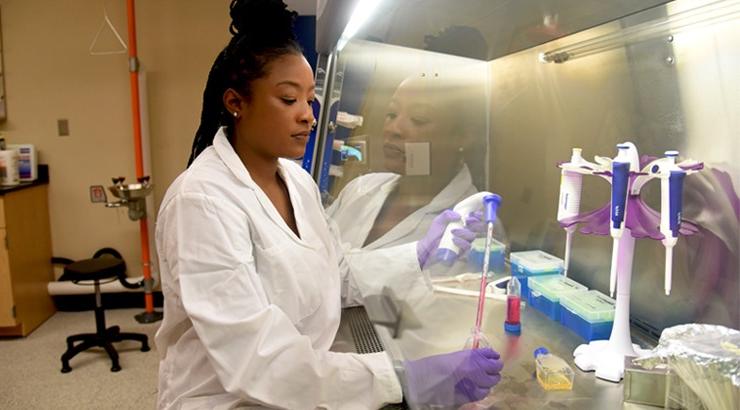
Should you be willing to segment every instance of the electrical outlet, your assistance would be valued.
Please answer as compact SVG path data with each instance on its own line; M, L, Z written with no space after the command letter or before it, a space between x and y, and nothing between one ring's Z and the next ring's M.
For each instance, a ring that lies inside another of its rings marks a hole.
M103 203L107 202L107 196L104 187L101 185L93 185L89 187L90 199L92 203Z
M69 136L69 124L68 119L58 119L57 122L58 132L58 136Z

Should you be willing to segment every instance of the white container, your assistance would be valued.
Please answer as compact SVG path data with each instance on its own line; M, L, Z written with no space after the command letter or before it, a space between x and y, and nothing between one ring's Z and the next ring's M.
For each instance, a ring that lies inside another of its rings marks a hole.
M38 176L37 173L38 168L36 151L33 144L9 144L7 149L16 149L19 155L18 164L19 181L26 182L36 180Z
M20 184L18 165L19 167L19 160L18 151L14 149L0 151L0 185L5 186L12 186Z

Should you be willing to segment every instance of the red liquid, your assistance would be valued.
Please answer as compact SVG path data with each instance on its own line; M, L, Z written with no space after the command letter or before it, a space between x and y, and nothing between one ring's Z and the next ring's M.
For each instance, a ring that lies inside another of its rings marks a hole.
M507 298L507 305L506 322L510 324L520 324L520 302L521 300L519 296L508 295Z

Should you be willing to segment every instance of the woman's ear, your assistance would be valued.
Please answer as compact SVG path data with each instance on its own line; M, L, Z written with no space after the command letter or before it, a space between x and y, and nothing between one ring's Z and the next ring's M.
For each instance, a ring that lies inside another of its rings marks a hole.
M231 88L229 88L224 92L223 99L224 106L231 116L237 118L241 117L244 106L244 100L238 92Z

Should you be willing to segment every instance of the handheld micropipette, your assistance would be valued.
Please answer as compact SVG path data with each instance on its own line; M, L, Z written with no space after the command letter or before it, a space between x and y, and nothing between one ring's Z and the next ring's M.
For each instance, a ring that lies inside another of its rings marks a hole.
M612 163L612 177L611 196L610 217L611 221L610 228L610 233L613 239L613 246L610 273L610 295L613 297L616 286L617 270L617 263L619 256L619 242L625 228L626 212L630 165L628 154L629 145L625 144L618 144L619 153Z
M501 202L501 197L496 194L489 194L483 197L483 203L485 216L485 220L487 224L485 253L484 255L483 268L481 274L481 278L479 296L475 326L473 332L473 340L472 349L478 349L481 337L481 329L487 282L490 253L493 235L493 228L497 215L497 210Z
M458 247L454 244L452 231L463 227L463 219L471 213L481 208L486 196L495 195L491 193L483 191L472 195L459 202L452 210L461 216L461 220L450 222L447 226L443 234L436 252L435 260L447 266L451 266L458 258L460 251ZM490 251L489 247L486 251Z
M655 171L661 180L661 215L660 230L664 237L662 241L666 251L665 258L665 266L664 289L666 295L670 295L672 278L672 260L673 248L677 242L681 221L683 184L686 172L676 165L677 151L665 151L665 161L653 167L651 171Z

